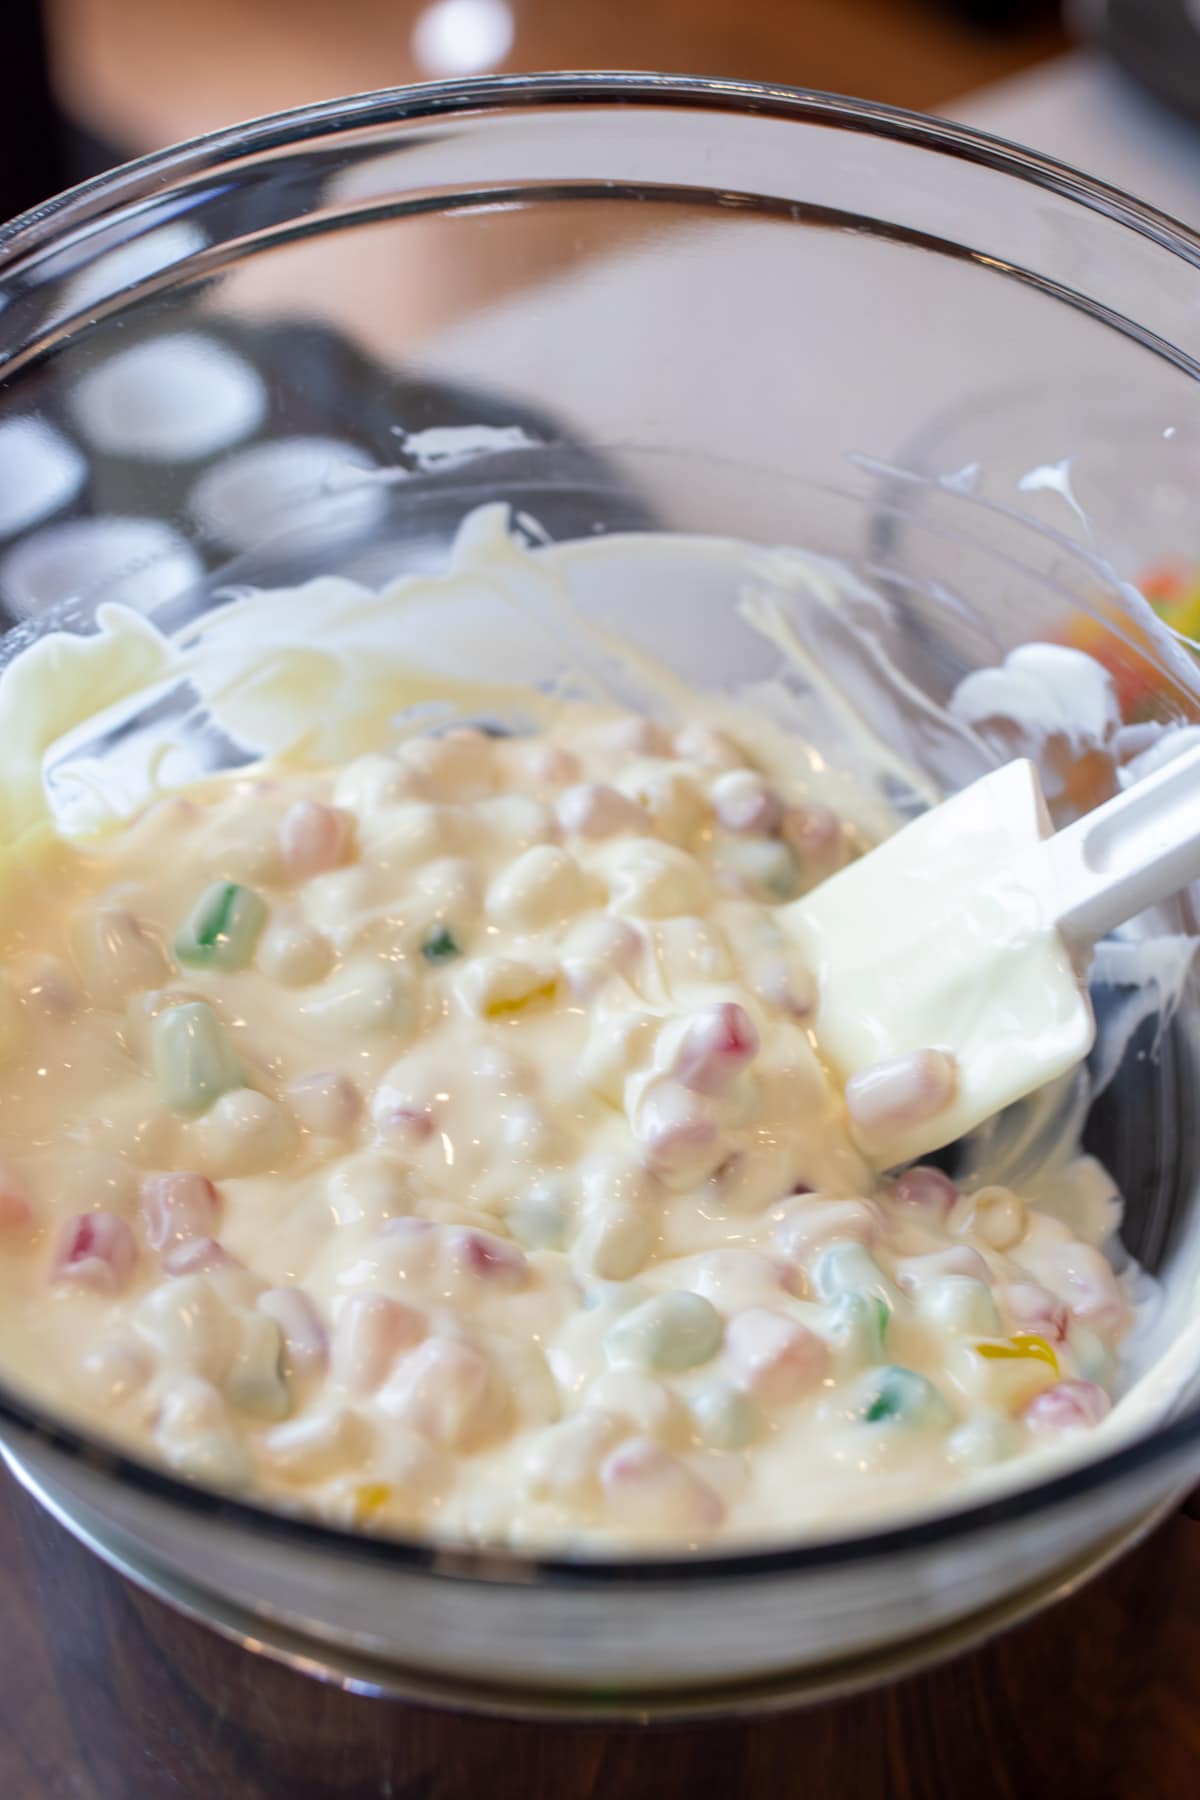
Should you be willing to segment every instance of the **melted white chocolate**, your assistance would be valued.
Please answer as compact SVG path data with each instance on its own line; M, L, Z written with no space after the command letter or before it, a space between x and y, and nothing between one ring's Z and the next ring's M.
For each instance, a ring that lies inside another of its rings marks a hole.
M1105 1410L1128 1308L1100 1251L1014 1191L988 1186L961 1193L934 1169L882 1181L861 1156L812 1034L813 974L779 930L774 913L862 847L879 805L732 705L664 727L608 706L525 697L542 730L508 739L471 731L385 743L397 709L400 658L378 658L379 601L344 583L256 598L257 661L212 622L201 641L166 641L125 615L108 615L105 638L40 645L0 693L14 748L2 797L10 841L0 1009L0 1362L39 1398L205 1482L251 1491L349 1523L519 1544L671 1544L786 1537L892 1516L958 1492L979 1473L1089 1429ZM293 759L187 787L68 847L49 834L41 783L41 753L90 712L184 675L242 741ZM409 584L409 603L461 598L462 568L449 584ZM406 671L404 700L444 694L446 677ZM332 644L303 630L303 609L339 621ZM34 708L29 664L54 706Z

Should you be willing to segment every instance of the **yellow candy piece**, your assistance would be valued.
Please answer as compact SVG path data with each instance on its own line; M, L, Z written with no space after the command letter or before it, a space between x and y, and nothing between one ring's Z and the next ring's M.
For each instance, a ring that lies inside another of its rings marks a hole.
M382 1483L364 1483L356 1486L353 1490L353 1502L356 1519L360 1522L366 1521L378 1514L388 1503L392 1496L392 1489L390 1485Z
M1009 1343L978 1343L974 1347L978 1355L990 1360L997 1360L1015 1358L1034 1358L1047 1364L1056 1375L1059 1369L1058 1359L1051 1345L1043 1337L1033 1334L1015 1334Z
M554 1002L558 992L558 981L552 980L532 989L527 993L511 998L497 998L485 1006L484 1013L487 1018L498 1018L518 1014L540 1004Z

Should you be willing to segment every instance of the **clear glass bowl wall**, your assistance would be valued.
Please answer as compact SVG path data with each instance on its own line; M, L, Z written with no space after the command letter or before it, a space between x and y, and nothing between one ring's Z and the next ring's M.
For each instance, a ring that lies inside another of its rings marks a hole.
M460 517L480 498L505 498L554 537L642 527L719 532L837 555L889 599L889 653L934 702L1018 643L1104 613L1111 657L1129 657L1121 577L1132 573L1160 482L1186 484L1196 420L1200 244L1132 201L1037 158L952 127L819 95L663 77L516 78L397 91L261 122L122 170L0 231L0 584L9 656L53 624L87 631L99 601L116 597L177 623L232 583L277 584L332 569L377 581L403 568L438 567ZM366 1541L204 1495L85 1440L0 1385L0 1424L10 1453L78 1529L187 1585L202 1610L228 1601L313 1635L454 1677L576 1691L602 1682L639 1692L761 1677L920 1636L1024 1590L1136 1528L1200 1469L1200 1418L1183 1410L1145 1442L1037 1490L872 1538L688 1562L575 1565ZM1127 1244L1181 1297L1200 1263L1190 1099L1196 1015L1184 1008L1157 1063L1129 1059L1088 1126L1128 1195ZM596 613L701 685L728 683L754 655L728 593L637 609L599 598ZM1105 470L1126 453L1142 490L1109 481L1094 516L1067 481L1025 483L1028 471L1097 455L1096 393L1105 395ZM877 694L889 734L950 788L976 773L926 717ZM1163 720L1195 717L1198 689L1186 657L1163 652L1155 711ZM822 626L814 642L850 682L868 682L848 640ZM1005 455L973 458L975 418L993 418L1000 396Z

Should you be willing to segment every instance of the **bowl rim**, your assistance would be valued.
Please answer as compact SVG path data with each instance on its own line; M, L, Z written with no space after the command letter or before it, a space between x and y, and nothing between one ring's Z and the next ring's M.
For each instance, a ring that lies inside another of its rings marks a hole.
M1121 225L1200 269L1200 233L1120 189L1032 149L951 121L841 95L783 85L646 72L579 71L528 75L500 75L399 86L294 108L221 129L141 157L55 196L0 227L0 281L25 259L143 199L161 200L170 187L202 171L357 127L522 108L626 106L715 110L825 125L891 140L964 160L1057 194ZM1200 1407L1101 1457L1000 1495L893 1525L791 1545L669 1555L556 1554L352 1530L193 1484L86 1431L43 1414L0 1381L0 1427L17 1456L23 1445L78 1463L88 1475L111 1478L146 1499L173 1506L215 1525L440 1580L594 1588L756 1579L792 1575L917 1553L1076 1503L1108 1484L1147 1473L1175 1459L1191 1463L1200 1449Z

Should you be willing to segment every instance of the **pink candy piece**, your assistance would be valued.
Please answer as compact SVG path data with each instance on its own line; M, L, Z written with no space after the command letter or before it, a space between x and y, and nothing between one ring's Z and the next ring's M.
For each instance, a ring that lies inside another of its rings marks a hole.
M398 1104L385 1106L378 1105L373 1109L376 1125L380 1136L389 1142L416 1146L430 1138L434 1129L434 1119L431 1110L415 1105Z
M146 1242L152 1250L163 1251L188 1240L212 1237L218 1221L219 1209L217 1192L211 1181L198 1173L179 1171L150 1176L143 1181L141 1192L141 1212Z
M644 1148L647 1164L653 1172L666 1176L683 1176L691 1173L710 1172L721 1160L716 1152L718 1136L716 1121L700 1095L676 1082L662 1081L651 1088L643 1102L637 1124L637 1134Z
M725 1509L717 1494L685 1464L651 1439L634 1437L620 1444L606 1459L601 1469L601 1482L609 1511L627 1525L655 1530L712 1530L721 1524Z
M522 1250L508 1240L479 1230L468 1229L452 1231L449 1241L449 1252L455 1266L502 1288L515 1290L525 1286L529 1275L529 1264Z
M634 714L616 720L604 727L597 740L607 749L635 756L665 757L670 755L672 747L669 735L662 726L651 720Z
M242 1266L220 1242L211 1237L196 1237L175 1244L165 1252L162 1258L162 1268L173 1277L208 1272L218 1268L230 1268Z
M347 1077L332 1071L318 1071L300 1078L290 1085L287 1096L291 1109L302 1126L320 1136L341 1136L350 1131L362 1111L362 1096L356 1084Z
M0 1231L20 1231L32 1223L33 1211L22 1182L14 1170L8 1166L0 1165Z
M560 796L555 809L558 823L564 833L576 835L589 839L602 839L622 833L644 832L648 827L647 815L639 805L615 788L604 784L588 783L571 787Z
M883 1142L894 1133L905 1131L943 1112L953 1100L957 1089L957 1065L952 1054L931 1048L870 1066L851 1077L845 1088L846 1105L852 1122L867 1141Z
M304 879L337 867L346 860L351 834L351 821L346 813L315 801L302 800L295 803L288 811L281 824L279 833L280 851L288 874L294 879Z
M781 833L784 839L803 861L827 859L841 841L841 826L836 814L824 806L815 805L789 808L783 818Z
M375 1390L385 1378L398 1353L420 1342L425 1335L426 1321L418 1310L384 1295L356 1292L348 1297L337 1315L332 1337L332 1366L334 1375L350 1392L361 1395Z
M303 1290L294 1286L281 1286L269 1290L258 1297L257 1309L277 1324L283 1334L288 1358L293 1370L297 1372L315 1371L324 1367L328 1357L328 1335L311 1297Z
M951 1179L935 1167L919 1165L904 1172L891 1187L891 1198L898 1203L921 1208L945 1217L958 1200L958 1189Z
M997 1290L996 1297L1013 1330L1040 1336L1053 1343L1062 1343L1065 1339L1069 1322L1068 1310L1065 1304L1038 1283L1028 1281L1011 1283Z
M457 1339L435 1336L428 1338L401 1363L380 1400L385 1410L437 1445L445 1447L464 1447L486 1421L492 1409L490 1402L491 1376L489 1361L480 1350Z
M947 1275L965 1276L990 1285L992 1277L988 1264L978 1252L966 1245L954 1245L942 1250L903 1259L897 1264L897 1282L905 1292L912 1293L925 1282Z
M802 1262L834 1242L851 1240L872 1248L882 1234L883 1220L879 1207L873 1202L863 1199L830 1200L806 1195L783 1202L775 1212L776 1222L772 1235L775 1246L791 1262Z
M116 1293L126 1286L137 1260L137 1247L133 1232L125 1220L113 1213L103 1210L78 1215L67 1222L61 1235L53 1264L53 1280L91 1288L99 1292Z
M724 1093L759 1051L759 1034L749 1014L737 1003L725 1002L693 1017L676 1055L673 1073L677 1082L698 1093L715 1096Z
M1111 1267L1101 1252L1089 1245L1076 1241L1055 1245L1047 1252L1045 1274L1074 1316L1104 1336L1112 1336L1124 1325L1127 1315L1127 1309Z
M1111 1405L1109 1397L1099 1385L1089 1381L1073 1379L1061 1382L1041 1392L1025 1407L1022 1417L1031 1430L1040 1435L1093 1427L1109 1412Z
M725 1344L728 1357L741 1383L769 1404L785 1404L812 1390L825 1377L829 1353L823 1339L798 1322L769 1308L753 1307L733 1315L726 1328Z
M683 760L697 763L711 768L729 770L746 767L747 757L738 744L724 732L703 724L692 724L681 729L675 736L674 744L676 755Z
M718 824L726 830L736 833L772 834L778 830L784 817L784 808L778 796L754 770L742 769L723 774L713 784L711 795Z

